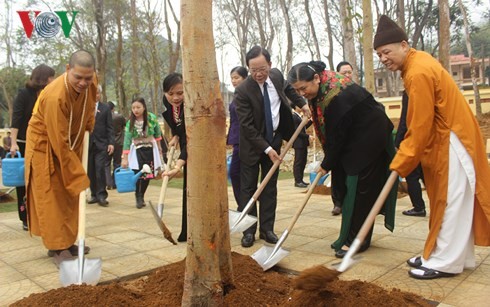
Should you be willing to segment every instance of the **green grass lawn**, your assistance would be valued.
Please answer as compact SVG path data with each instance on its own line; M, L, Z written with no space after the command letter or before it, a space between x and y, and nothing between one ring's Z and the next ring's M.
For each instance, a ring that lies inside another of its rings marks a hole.
M11 192L10 195L13 199L14 200L9 200L5 202L1 202L0 200L0 213L7 212L17 211L17 205L16 192L15 190ZM2 190L2 192L6 192L4 191Z

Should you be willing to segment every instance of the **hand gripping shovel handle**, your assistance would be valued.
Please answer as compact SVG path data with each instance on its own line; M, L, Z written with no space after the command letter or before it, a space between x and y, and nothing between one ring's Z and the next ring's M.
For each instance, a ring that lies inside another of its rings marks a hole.
M158 207L157 208L161 209L163 212L163 202L166 194L167 186L169 181L169 177L168 176L164 176L162 182L158 203L157 202ZM168 161L165 168L166 172L170 166L171 167L175 150L175 146L172 146L170 150ZM159 209L158 214L161 219L162 216L162 211L161 213Z
M369 232L374 222L376 217L385 203L386 199L392 188L394 183L398 180L398 175L396 171L392 171L390 175L368 215L357 235L353 243L350 247L346 255L343 259L338 269L339 272L343 272L348 269L352 262L351 258L357 251L364 240L366 236Z
M254 203L258 198L269 181L281 163L288 150L291 148L294 142L297 138L301 131L306 125L309 120L306 116L303 116L302 120L300 124L297 128L292 136L285 146L283 150L280 155L280 159L275 161L273 165L251 198L241 213L239 218L235 224L238 224L249 211Z

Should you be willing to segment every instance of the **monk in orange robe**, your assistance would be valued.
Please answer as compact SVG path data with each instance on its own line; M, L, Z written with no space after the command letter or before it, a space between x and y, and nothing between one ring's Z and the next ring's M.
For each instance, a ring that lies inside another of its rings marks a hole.
M487 161L482 135L478 124L469 106L458 87L448 72L430 54L410 48L406 33L393 21L383 14L379 20L374 42L374 47L382 63L391 71L401 71L405 89L409 98L408 108L406 120L408 129L404 140L390 166L394 170L404 178L421 162L425 178L425 183L430 203L430 213L429 232L422 256L410 258L407 262L413 268L408 272L411 277L419 279L429 279L454 276L464 270L475 266L474 245L490 246L490 168Z
M34 235L41 236L45 247L50 250L47 255L54 256L62 255L67 258L78 254L75 243L78 229L78 208L80 192L89 187L89 179L84 169L81 161L84 133L93 129L95 120L94 116L96 95L95 61L92 55L86 51L81 50L72 54L66 68L66 72L48 85L41 93L34 108L32 117L28 125L25 159L25 175L29 230Z

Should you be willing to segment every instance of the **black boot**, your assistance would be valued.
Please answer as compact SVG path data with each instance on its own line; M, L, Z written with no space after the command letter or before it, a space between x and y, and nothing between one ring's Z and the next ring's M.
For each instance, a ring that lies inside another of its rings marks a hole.
M144 202L143 194L138 192L135 193L136 199L136 208L140 209L146 205Z

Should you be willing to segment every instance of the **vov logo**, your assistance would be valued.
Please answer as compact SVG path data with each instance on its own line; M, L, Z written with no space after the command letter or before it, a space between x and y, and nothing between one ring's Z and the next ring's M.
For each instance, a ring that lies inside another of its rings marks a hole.
M38 11L33 11L34 15L34 20L31 20L30 15L31 11L16 11L20 17L26 36L30 39L35 28L37 34L41 37L46 38L51 38L55 36L60 32L60 28L63 30L64 36L68 38L69 36L78 11L71 11L72 19L70 23L68 16L69 11L53 11L55 12L48 11L44 12Z

